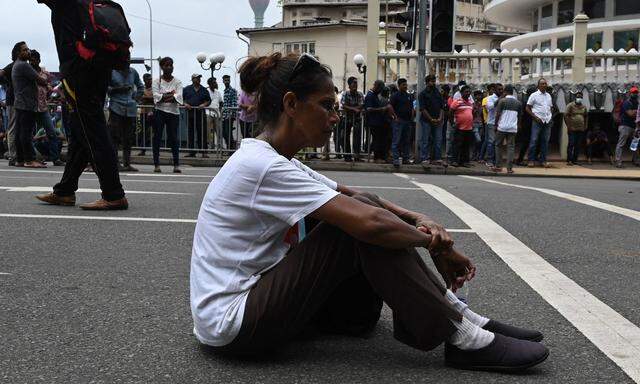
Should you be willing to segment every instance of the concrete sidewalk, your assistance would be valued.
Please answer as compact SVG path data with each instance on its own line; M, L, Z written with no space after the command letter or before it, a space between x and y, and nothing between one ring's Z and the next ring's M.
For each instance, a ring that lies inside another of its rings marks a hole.
M419 165L406 165L396 168L389 164L378 164L363 162L347 162L335 159L330 161L314 160L303 162L313 169L319 171L385 172L389 173L398 172L416 174L456 175L491 176L502 176L506 177L513 176L578 178L634 180L640 182L640 168L625 162L625 168L619 169L614 167L608 163L594 163L593 165L567 166L565 162L551 162L552 168L542 168L514 167L514 175L508 175L505 170L501 173L491 172L486 165L472 162L470 168L431 165L427 166ZM221 167L227 160L213 157L205 159L180 157L181 165L200 167ZM132 156L132 164L152 164L152 156ZM160 161L163 166L171 165L172 161L168 154L162 154Z

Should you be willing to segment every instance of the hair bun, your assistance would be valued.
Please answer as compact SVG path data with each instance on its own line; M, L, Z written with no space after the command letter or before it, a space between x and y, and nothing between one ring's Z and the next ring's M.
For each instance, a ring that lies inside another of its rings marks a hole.
M268 79L271 73L278 65L282 59L282 53L275 53L268 56L252 57L248 58L242 65L239 70L241 85L241 89L248 93L254 93L258 91L263 83Z

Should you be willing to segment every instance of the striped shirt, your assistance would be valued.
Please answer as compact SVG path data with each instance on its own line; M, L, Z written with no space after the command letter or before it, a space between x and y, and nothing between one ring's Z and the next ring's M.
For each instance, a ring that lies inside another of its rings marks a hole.
M516 133L518 129L518 123L522 113L522 105L520 101L518 101L516 97L512 95L507 95L506 97L498 101L496 109L496 114L500 119L497 125L497 130L503 132L512 133Z

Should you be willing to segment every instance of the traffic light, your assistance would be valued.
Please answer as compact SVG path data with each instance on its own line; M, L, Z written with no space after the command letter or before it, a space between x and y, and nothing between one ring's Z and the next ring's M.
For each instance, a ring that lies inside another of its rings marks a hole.
M436 53L452 53L454 49L455 23L455 6L456 0L431 0L430 44L430 51Z
M397 39L404 45L407 50L414 50L417 37L418 7L418 0L403 0L407 6L406 11L398 14L398 16L405 24L405 31L397 34Z

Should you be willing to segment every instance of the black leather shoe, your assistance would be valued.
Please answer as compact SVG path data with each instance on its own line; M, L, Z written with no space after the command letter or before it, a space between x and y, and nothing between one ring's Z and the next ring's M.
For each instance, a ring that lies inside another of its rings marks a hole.
M523 340L538 342L542 341L544 337L542 333L538 331L525 329L505 324L499 322L494 320L491 320L482 328L493 333L498 333L502 335L518 339Z
M448 366L459 369L473 370L515 372L524 370L539 364L546 360L549 354L549 350L543 345L539 343L523 340L516 339L498 334L495 334L495 338L493 342L486 347L477 350L469 351L462 350L448 343L445 344L445 362Z

